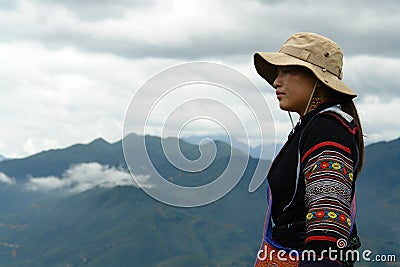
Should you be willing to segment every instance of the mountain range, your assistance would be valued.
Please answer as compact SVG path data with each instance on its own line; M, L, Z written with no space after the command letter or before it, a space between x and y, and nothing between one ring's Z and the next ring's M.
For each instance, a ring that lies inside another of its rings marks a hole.
M198 145L203 140L208 140L210 139L216 141L220 141L224 142L237 149L244 153L248 153L251 157L256 158L267 160L271 159L275 156L282 146L282 144L274 144L262 145L252 146L244 142L238 140L232 137L225 136L221 135L214 135L210 136L192 136L183 138L181 139L189 143Z
M254 158L237 149L232 151L230 145L221 140L215 141L216 155L211 165L196 174L176 168L162 152L162 142L177 141L172 139L163 140L155 136L142 136L131 134L129 138L133 149L145 140L148 154L158 172L164 177L172 178L174 183L186 186L198 186L214 180L223 172L232 156L248 160L247 167L239 182L227 195L208 205L191 208L181 208L168 205L153 199L134 183L127 171L121 142L110 143L100 138L88 144L78 144L65 148L46 151L21 159L12 159L0 162L0 192L3 197L0 203L0 266L175 266L251 266L260 243L266 206L265 184L251 194L247 191L257 164L271 164L268 160ZM366 147L364 167L357 183L358 212L357 221L363 249L368 249L377 254L397 254L400 250L399 208L400 168L397 163L400 159L400 138L392 141L372 144ZM198 145L182 140L177 140L183 155L192 160L199 158L201 150ZM136 175L144 175L151 173L138 149L138 154L133 153ZM361 262L356 266L390 266L394 263Z

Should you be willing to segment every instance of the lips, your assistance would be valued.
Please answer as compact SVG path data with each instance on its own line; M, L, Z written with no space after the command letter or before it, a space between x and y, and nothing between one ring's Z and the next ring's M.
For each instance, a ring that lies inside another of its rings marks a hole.
M276 91L277 98L278 97L284 95L284 93L279 91Z

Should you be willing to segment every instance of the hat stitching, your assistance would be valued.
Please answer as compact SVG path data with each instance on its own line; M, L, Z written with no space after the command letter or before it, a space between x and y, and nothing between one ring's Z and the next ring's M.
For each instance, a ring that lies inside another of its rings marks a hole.
M302 60L320 67L323 69L326 69L334 75L340 78L340 75L341 71L340 67L336 66L325 60L318 55L309 51L289 46L284 46L278 51L287 55L295 57ZM306 55L307 53L307 58L302 55Z

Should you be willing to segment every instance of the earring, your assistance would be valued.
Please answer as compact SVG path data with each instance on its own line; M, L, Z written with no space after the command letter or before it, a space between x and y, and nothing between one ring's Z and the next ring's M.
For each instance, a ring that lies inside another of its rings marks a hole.
M312 98L311 103L311 110L313 110L319 105L320 105L321 102L321 98L320 97L316 92Z

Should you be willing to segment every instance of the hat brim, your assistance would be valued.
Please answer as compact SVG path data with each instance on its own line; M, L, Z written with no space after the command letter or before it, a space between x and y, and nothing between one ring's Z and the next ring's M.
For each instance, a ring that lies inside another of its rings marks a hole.
M277 66L288 66L292 65L299 66L303 66L311 70L316 76L320 81L330 88L341 93L348 95L352 97L356 97L357 95L352 89L343 82L336 76L316 65L286 54L278 52L258 52L254 54L254 63L257 73L262 77L272 86L275 79L277 75Z

